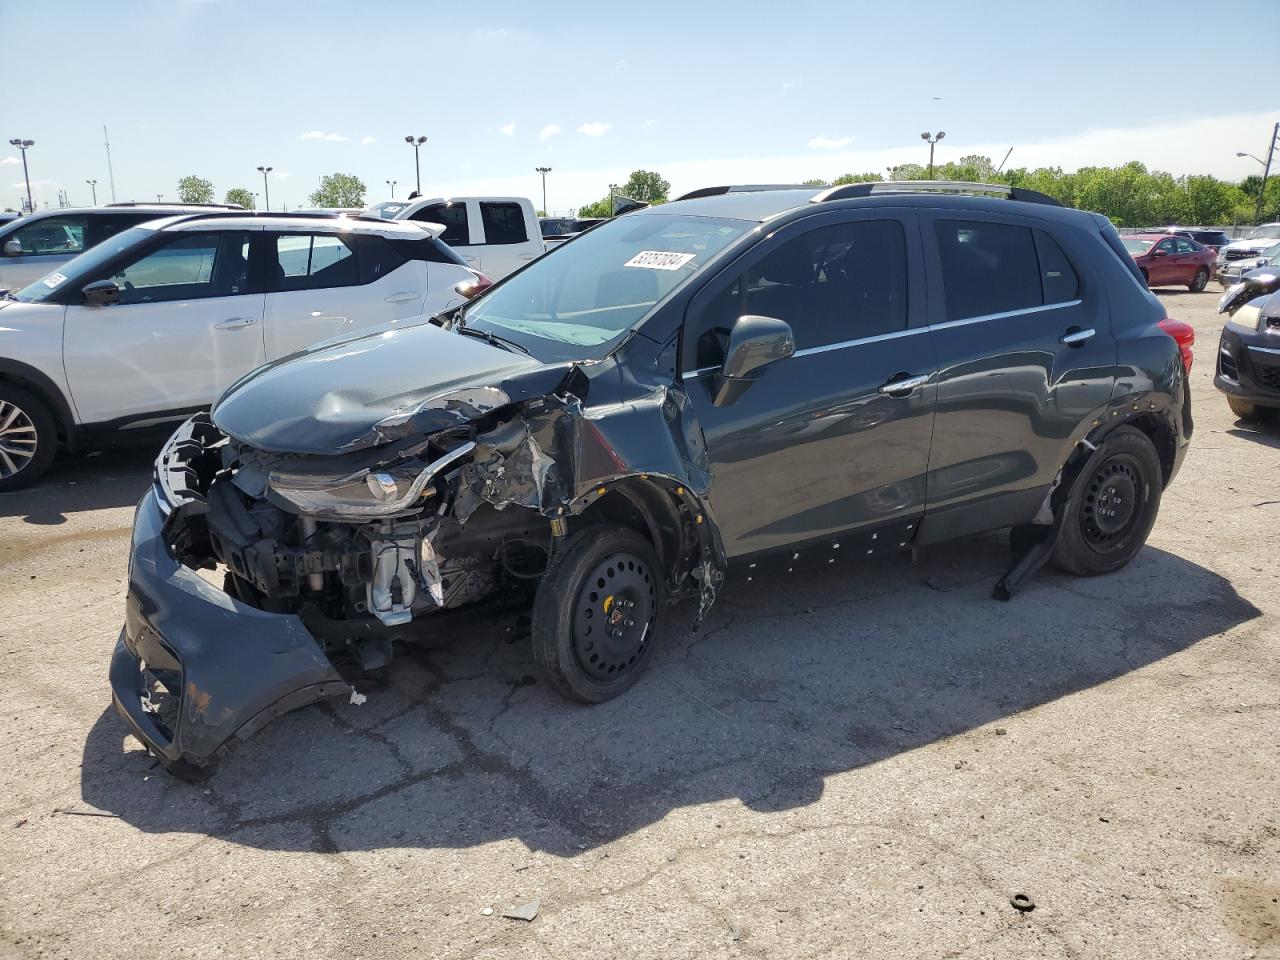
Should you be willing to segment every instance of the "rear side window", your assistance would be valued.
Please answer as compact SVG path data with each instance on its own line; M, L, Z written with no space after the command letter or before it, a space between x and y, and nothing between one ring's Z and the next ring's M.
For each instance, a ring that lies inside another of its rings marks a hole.
M280 291L291 291L330 288L354 285L359 282L356 259L352 238L334 234L283 234L275 236L276 248L275 279L272 289Z
M1079 291L1079 283L1078 276L1059 245L1049 233L1036 229L1034 233L1043 293L1043 303L1048 304L1065 303L1076 299Z
M524 212L519 204L503 202L480 202L480 211L487 244L515 244L527 242L528 238L525 226Z
M445 204L437 204L426 207L411 215L409 219L424 222L443 224L446 232L439 238L448 244L463 245L470 245L470 233L466 202Z
M16 256L30 256L60 254L69 256L81 253L86 247L87 218L83 216L53 216L40 219L18 228L5 239L16 240L21 243L21 252Z
M1028 227L982 221L938 220L935 224L944 288L946 320L951 321L1007 312L1039 306L1044 303L1040 271L1032 230Z

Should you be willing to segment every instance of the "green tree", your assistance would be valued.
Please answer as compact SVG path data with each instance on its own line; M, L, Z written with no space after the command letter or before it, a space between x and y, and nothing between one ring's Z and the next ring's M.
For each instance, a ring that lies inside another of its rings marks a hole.
M867 182L880 182L884 180L883 176L877 173L866 172L857 174L851 173L845 174L835 179L832 183L833 186L839 186L843 185Z
M576 215L580 218L606 218L612 216L612 206L610 196L607 195L600 200L580 207Z
M633 199L652 204L661 204L667 201L670 188L670 183L655 172L640 169L632 172L628 180L619 190L622 195Z
M802 185L806 186L823 187L830 185L828 181L820 179L810 179L802 181Z
M334 173L321 177L319 188L308 196L310 205L317 207L336 207L355 208L364 206L367 189L363 181L352 174Z
M184 203L212 203L214 196L213 186L210 181L193 174L184 177L179 180L177 189L179 200Z
M234 188L227 191L225 198L225 202L229 204L237 204L247 210L254 209L253 195L250 191L244 188Z

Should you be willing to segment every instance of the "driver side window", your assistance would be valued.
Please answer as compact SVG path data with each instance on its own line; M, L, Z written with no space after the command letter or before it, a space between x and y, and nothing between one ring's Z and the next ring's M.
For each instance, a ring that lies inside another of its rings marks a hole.
M151 303L238 295L247 292L249 234L244 232L193 232L179 235L169 243L117 271L113 277L119 289L119 304Z

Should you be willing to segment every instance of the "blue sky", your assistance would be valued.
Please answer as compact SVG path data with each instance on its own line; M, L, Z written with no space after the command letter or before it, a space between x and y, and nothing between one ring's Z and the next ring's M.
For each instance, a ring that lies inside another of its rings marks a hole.
M413 155L403 136L423 134L423 191L430 195L501 193L541 197L535 166L550 166L548 205L557 212L599 197L636 167L660 170L678 191L716 182L793 181L928 159L919 132L945 130L939 161L978 151L999 158L1012 145L1011 166L1111 164L1134 158L1175 173L1208 172L1235 179L1258 169L1236 150L1261 154L1280 107L1274 84L1229 82L1258 74L1241 47L1209 32L1204 2L912 3L907 11L886 3L775 4L725 3L448 3L377 0L0 0L6 82L0 100L0 207L17 205L22 174L10 137L35 139L29 157L36 200L53 201L62 187L74 202L89 202L88 178L97 178L99 202L109 199L102 126L110 128L117 199L175 199L177 178L194 172L213 180L220 200L230 186L262 191L257 165L272 165L271 206L301 206L323 172L353 172L370 186L370 200L413 189Z

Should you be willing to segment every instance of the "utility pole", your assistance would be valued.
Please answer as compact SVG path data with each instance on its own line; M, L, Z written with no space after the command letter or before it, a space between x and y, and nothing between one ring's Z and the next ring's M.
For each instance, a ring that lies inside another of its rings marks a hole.
M24 172L24 177L27 195L27 204L29 213L34 211L31 188L26 153L29 148L34 145L34 141L29 139L15 138L8 141L11 145L18 147L21 152Z
M104 124L103 128L104 134L104 144L106 149L111 197L112 202L116 203L116 198L109 140L107 133L107 128Z
M420 148L428 139L426 135L421 135L416 138L412 136L405 136L405 142L412 146L415 151L415 181L416 185L415 194L421 196L420 162Z
M945 137L945 131L940 131L933 135L926 131L921 134L921 138L930 144L930 149L928 171L928 178L932 181L934 174L934 151L936 143Z
M1255 223L1261 223L1262 210L1269 173L1277 141L1280 136L1280 122L1277 122L1273 128L1266 157L1262 179L1255 208Z
M264 208L268 213L270 209L269 198L268 173L272 171L274 167L268 166L258 166L257 170L262 173L264 184Z
M88 179L84 182L91 186L93 198L93 206L97 207L96 192L96 185L98 181L95 179Z
M542 196L543 200L542 209L544 216L550 216L550 212L547 205L546 180L547 173L551 172L551 167L535 167L535 171L541 175L542 181Z
M996 170L997 175L1002 171L1004 166L1012 152L1013 148L1012 145L1006 153L999 166Z

